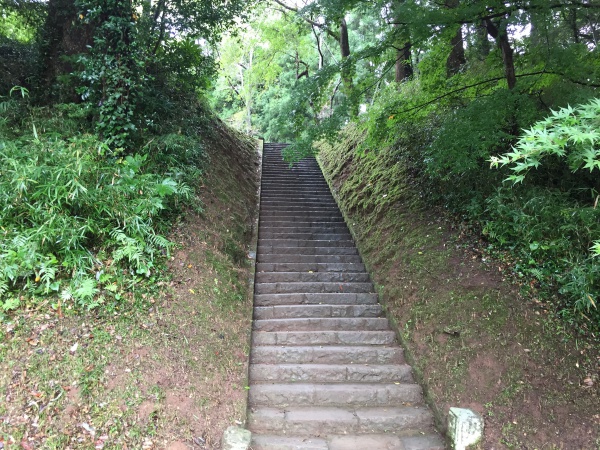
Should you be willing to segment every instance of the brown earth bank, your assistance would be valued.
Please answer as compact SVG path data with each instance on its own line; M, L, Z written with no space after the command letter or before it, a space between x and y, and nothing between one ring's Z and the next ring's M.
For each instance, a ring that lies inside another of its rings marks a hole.
M253 261L247 257L255 220L259 163L255 143L235 134L216 121L212 136L205 143L209 161L199 190L204 211L189 211L178 220L169 238L177 244L168 262L168 274L155 285L144 289L132 286L129 304L111 314L96 312L61 316L47 304L20 312L2 325L0 341L0 448L43 449L218 449L224 428L245 421L247 372L252 307L249 292L249 276Z
M600 399L598 394L600 359L598 340L593 334L582 336L562 323L533 295L522 296L517 282L509 278L507 265L486 255L478 239L461 234L460 228L441 211L425 206L405 185L401 167L382 150L376 158L356 155L349 140L332 146L322 143L319 159L334 194L347 220L389 315L395 325L416 373L436 414L440 430L444 431L450 406L470 408L483 415L485 423L484 439L474 449L600 449Z

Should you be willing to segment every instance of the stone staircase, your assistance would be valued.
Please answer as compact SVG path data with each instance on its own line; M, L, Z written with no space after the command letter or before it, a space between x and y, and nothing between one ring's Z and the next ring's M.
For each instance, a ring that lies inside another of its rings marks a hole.
M377 296L342 216L314 158L308 158L290 168L281 158L282 144L265 144L263 156L262 188L256 273L254 321L250 367L248 427L252 432L252 450L363 450L396 449L403 450L440 450L444 448L443 441L433 428L433 415L423 403L421 388L413 381L411 371L378 302Z

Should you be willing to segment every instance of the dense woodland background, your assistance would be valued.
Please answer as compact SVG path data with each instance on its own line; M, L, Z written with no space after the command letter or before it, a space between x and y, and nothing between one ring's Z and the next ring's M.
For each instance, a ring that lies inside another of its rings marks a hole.
M373 177L356 187L356 198L370 198L358 207L387 209L405 200L405 189L411 190L421 205L443 207L481 238L482 249L510 266L513 279L537 300L548 301L559 315L583 328L598 329L599 317L596 302L600 288L598 183L598 134L600 103L593 99L600 84L600 62L598 50L600 7L599 2L559 0L489 1L470 0L369 2L343 1L294 2L275 0L261 4L248 22L220 43L221 69L211 101L221 115L268 140L293 142L288 154L291 159L314 152L313 143L323 139L335 142L343 141L365 157L397 161L398 170L384 169L400 178L392 192L382 192Z
M213 132L213 110L237 126L271 141L291 141L290 158L313 153L317 140L347 139L365 159L391 154L405 183L425 205L441 206L481 237L486 251L507 263L518 283L553 307L557 314L587 333L600 329L597 301L600 290L599 136L600 102L594 99L600 83L600 2L593 0L449 0L436 2L421 0L374 1L326 0L311 2L220 0L129 1L109 0L2 0L0 27L0 227L0 295L3 314L39 299L54 298L54 307L105 308L117 306L128 283L153 279L158 262L172 245L164 236L171 216L186 207L200 208L191 183L210 162L204 156L203 137ZM378 194L374 201L383 210L399 199L399 192L380 193L368 182L358 188Z

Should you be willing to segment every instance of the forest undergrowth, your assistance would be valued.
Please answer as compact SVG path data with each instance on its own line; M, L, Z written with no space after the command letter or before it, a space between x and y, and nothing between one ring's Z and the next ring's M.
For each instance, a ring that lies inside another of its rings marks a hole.
M438 427L444 431L449 407L468 407L481 414L485 421L484 439L476 449L507 448L596 449L600 443L600 416L597 409L600 360L597 332L591 327L584 332L564 321L555 304L541 296L535 282L520 275L518 263L506 252L490 251L490 243L473 226L439 206L432 205L417 187L395 149L382 150L375 155L356 152L366 139L365 130L352 125L344 131L336 144L319 143L321 165L379 291L381 300L401 339L414 370L436 415Z

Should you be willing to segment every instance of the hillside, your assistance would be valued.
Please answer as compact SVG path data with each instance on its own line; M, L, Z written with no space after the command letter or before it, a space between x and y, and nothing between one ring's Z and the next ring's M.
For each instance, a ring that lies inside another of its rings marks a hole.
M210 130L201 136L206 155L205 173L196 182L200 208L185 208L175 220L169 237L175 244L168 260L168 270L153 281L129 284L127 297L114 308L62 312L52 307L52 299L26 306L11 313L2 324L0 339L0 388L3 400L0 404L0 446L20 445L23 449L43 448L150 449L219 448L223 428L245 420L246 372L251 314L248 279L251 262L247 255L256 213L258 155L254 143L213 120Z
M534 296L525 294L511 273L510 261L503 261L486 254L486 245L442 210L424 202L392 149L381 150L375 154L358 154L354 147L365 137L356 127L350 126L342 133L340 141L333 145L321 143L319 156L322 167L381 295L381 299L401 338L420 381L426 390L431 407L437 411L438 427L445 429L448 407L466 407L479 412L485 419L484 440L478 448L553 449L596 449L600 443L600 423L597 373L600 360L598 343L592 332L585 338L566 325Z

